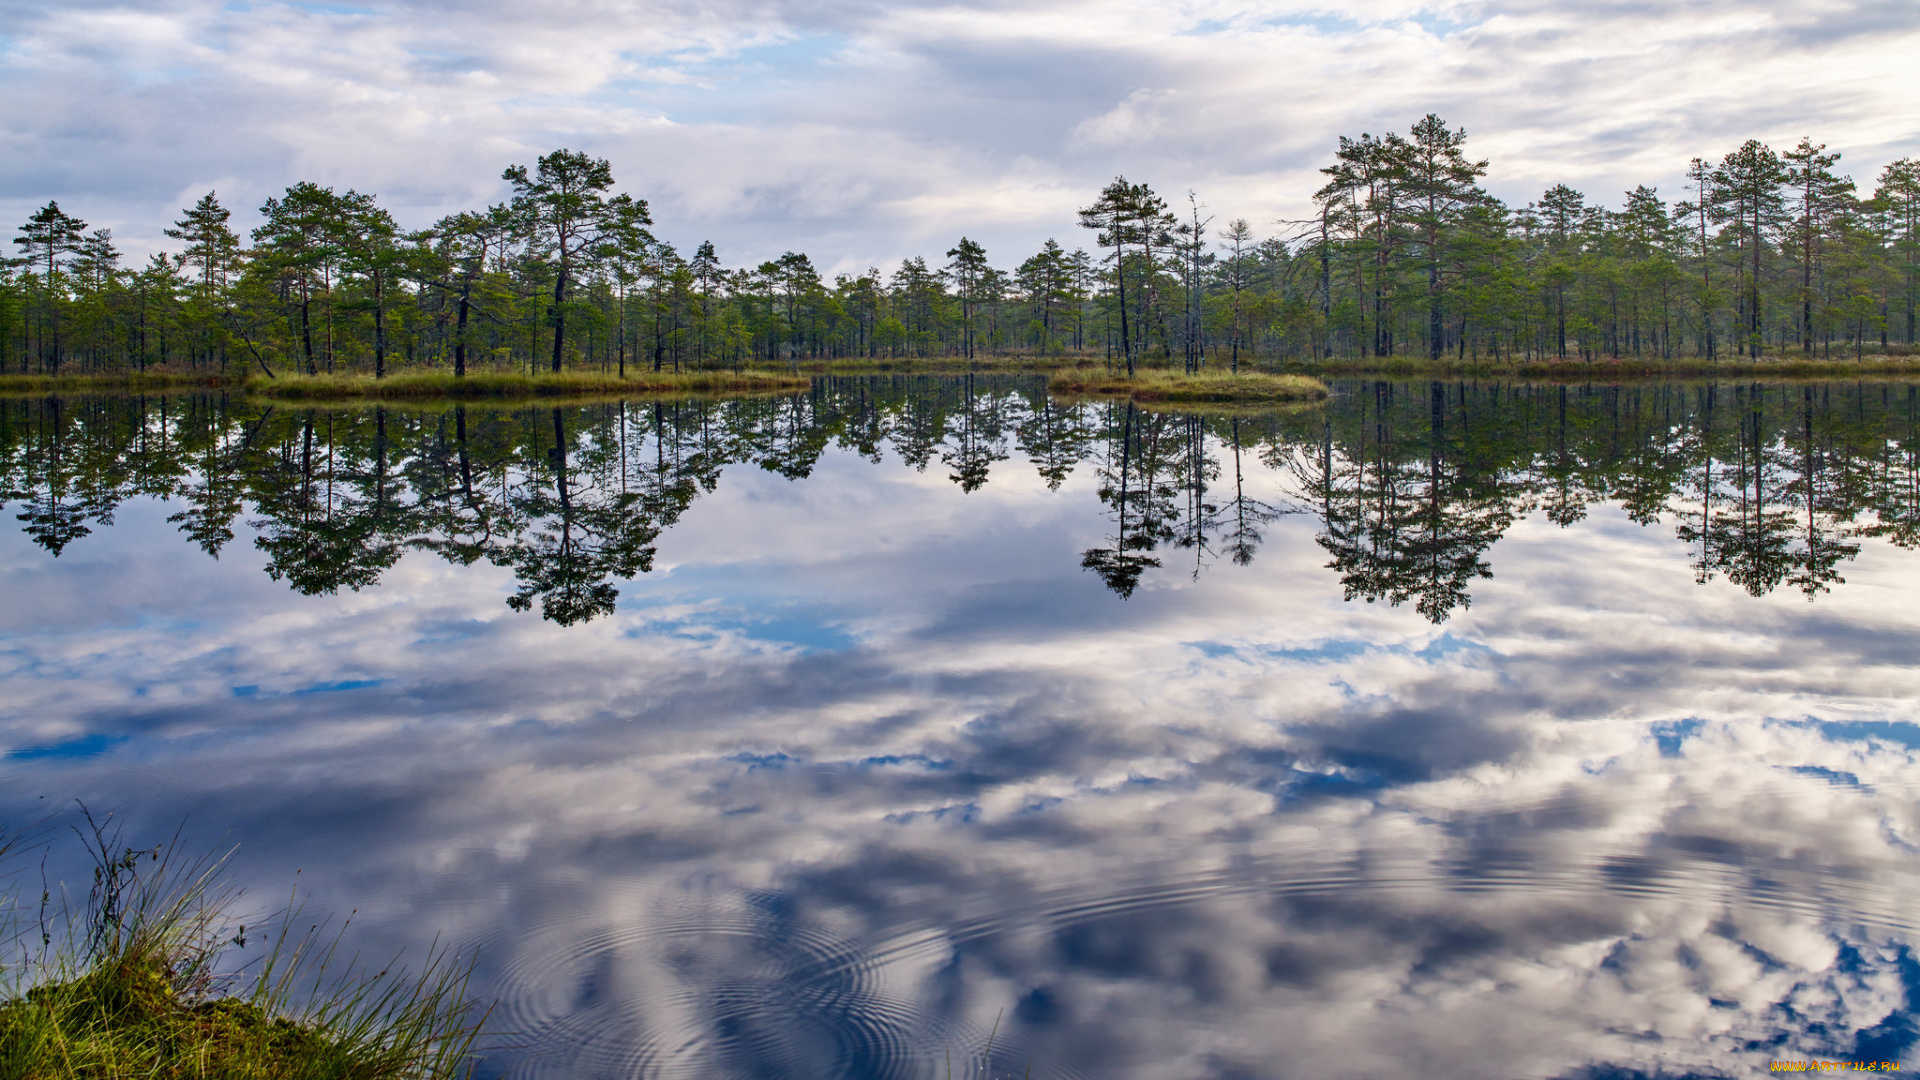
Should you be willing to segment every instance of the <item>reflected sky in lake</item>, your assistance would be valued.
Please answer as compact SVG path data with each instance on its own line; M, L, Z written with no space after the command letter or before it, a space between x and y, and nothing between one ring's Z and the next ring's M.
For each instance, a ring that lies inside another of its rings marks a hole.
M319 909L356 912L351 940L371 954L445 939L472 956L504 1037L482 1073L534 1077L931 1077L969 1066L1049 1077L1742 1075L1782 1058L1874 1059L1914 1066L1920 970L1912 928L1920 827L1913 397L1906 385L1576 387L1352 382L1326 407L1285 413L1169 413L1051 400L1030 381L828 380L798 398L446 412L293 410L217 400L0 402L11 527L0 533L1 812L28 822L82 797L145 832L242 845L235 876L261 897L285 895L296 870Z

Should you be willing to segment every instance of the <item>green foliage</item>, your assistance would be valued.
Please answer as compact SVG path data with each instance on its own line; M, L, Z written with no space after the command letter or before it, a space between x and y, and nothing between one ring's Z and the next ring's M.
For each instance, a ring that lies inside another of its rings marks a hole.
M1210 239L1197 193L1177 221L1153 187L1118 176L1078 213L1094 252L1049 241L1005 272L977 242L962 236L938 262L919 256L826 280L805 252L729 269L711 242L687 258L653 236L647 202L616 190L611 163L566 149L506 170L512 200L406 233L372 195L299 182L262 205L263 223L243 245L211 191L165 232L185 246L137 271L120 266L112 238L49 202L14 239L22 257L0 269L0 374L192 372L210 375L584 373L738 371L758 365L887 366L952 358L985 368L1012 356L1095 359L1117 371L1174 361L1190 372L1344 363L1510 366L1619 359L1637 363L1885 356L1920 342L1920 164L1909 158L1888 165L1867 198L1837 168L1840 156L1808 138L1784 154L1751 139L1717 160L1694 158L1679 202L1641 184L1613 210L1562 183L1523 206L1505 206L1478 186L1489 165L1468 153L1466 134L1430 113L1401 133L1340 138L1310 217L1263 237L1238 220Z

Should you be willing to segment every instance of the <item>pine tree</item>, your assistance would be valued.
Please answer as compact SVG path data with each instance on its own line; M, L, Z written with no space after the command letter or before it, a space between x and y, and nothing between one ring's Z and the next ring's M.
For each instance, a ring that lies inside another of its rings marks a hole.
M1136 373L1128 313L1125 267L1127 246L1137 241L1139 208L1135 186L1119 176L1103 190L1093 204L1078 211L1082 227L1095 231L1099 246L1112 248L1120 321L1120 344L1129 379Z
M1442 264L1444 243L1464 212L1487 197L1475 181L1486 172L1488 161L1469 162L1463 151L1466 131L1450 131L1438 116L1430 113L1412 128L1406 156L1407 193L1411 223L1420 240L1426 272L1429 315L1429 357L1438 361L1444 350L1442 290Z
M1714 202L1714 170L1707 160L1696 157L1691 160L1686 174L1696 198L1690 201L1684 200L1674 205L1673 216L1676 227L1687 231L1700 266L1701 283L1696 302L1700 317L1700 331L1696 340L1696 352L1711 360L1716 357L1717 343L1714 322L1719 300L1712 284L1712 261L1708 229Z
M1831 167L1841 159L1840 153L1824 154L1825 144L1816 145L1804 136L1796 149L1783 155L1785 184L1792 189L1799 204L1797 217L1793 227L1801 261L1801 338L1803 350L1810 352L1813 346L1813 320L1814 278L1829 222L1851 198L1855 187L1851 179L1834 174Z
M1211 264L1213 257L1205 251L1206 227L1214 218L1200 218L1196 192L1189 190L1189 221L1181 222L1174 230L1182 273L1185 298L1185 326L1183 331L1186 371L1191 373L1199 370L1204 358L1204 343L1200 315L1200 297L1203 267Z
M407 252L401 248L401 231L389 212L377 204L375 197L350 190L340 197L341 212L339 235L344 270L360 277L367 294L364 304L373 316L375 377L384 378L389 345L386 318L393 288L406 274Z
M255 265L298 295L301 351L308 374L317 374L320 369L315 347L313 309L316 294L325 306L326 328L322 344L326 371L332 372L334 355L332 336L333 276L346 239L347 209L333 190L305 181L288 188L282 197L271 197L260 207L265 222L252 232Z
M184 264L200 267L200 285L203 298L210 299L226 286L229 274L238 261L240 249L239 239L228 225L232 213L219 204L216 192L210 191L191 208L185 211L174 227L162 230L167 237L187 241L187 246L181 255Z
M79 253L87 223L63 212L55 201L35 213L22 227L22 234L14 239L14 243L23 249L28 263L42 268L47 291L52 294L59 259L63 256Z
M955 247L946 251L949 261L945 269L957 286L957 297L960 301L962 317L961 330L963 353L970 362L974 357L974 312L983 278L990 270L984 248L979 244L963 236Z
M77 254L81 251L86 223L61 211L56 202L50 201L47 206L36 212L22 228L22 234L14 239L14 243L23 249L28 266L40 266L44 273L44 286L41 299L44 305L41 338L42 363L49 373L57 373L62 356L60 309L56 277L61 257Z
M555 269L551 313L553 336L551 367L556 373L562 370L568 290L580 268L591 262L593 251L623 233L643 233L651 221L646 202L623 195L608 197L614 179L609 161L565 149L540 157L532 174L523 165L506 168L502 178L513 184L515 195L512 205L522 225Z
M1249 246L1253 239L1252 227L1244 218L1237 218L1229 223L1223 235L1228 256L1220 278L1230 294L1230 322L1229 331L1230 369L1234 374L1238 373L1244 316L1244 296L1252 283L1249 271Z
M1048 353L1057 345L1054 315L1057 306L1070 298L1073 272L1069 257L1059 243L1051 238L1044 243L1042 250L1021 263L1016 272L1016 284L1035 313L1033 326L1040 353Z
M1749 355L1757 360L1762 351L1761 285L1762 257L1769 235L1777 231L1784 216L1784 201L1779 190L1787 178L1778 154L1756 140L1750 140L1726 156L1714 173L1714 209L1717 219L1732 226L1748 259L1743 306L1746 325L1746 347Z
M1893 245L1904 282L1905 341L1910 345L1916 343L1916 303L1920 298L1920 159L1901 158L1886 166L1878 181L1875 199L1885 207L1892 227Z
M476 290L491 264L504 255L512 227L511 213L506 206L493 206L485 213L461 212L441 219L429 232L418 239L432 242L439 263L424 280L454 296L456 303L453 376L460 379L466 375L470 319L476 303Z

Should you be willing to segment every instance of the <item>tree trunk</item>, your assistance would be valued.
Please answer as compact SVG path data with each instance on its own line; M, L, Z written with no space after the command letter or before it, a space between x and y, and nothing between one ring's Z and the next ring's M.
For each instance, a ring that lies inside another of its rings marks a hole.
M456 378L463 378L466 373L466 350L467 346L466 331L470 307L471 281L463 284L458 308L455 345L454 372Z
M563 263L556 277L553 298L554 333L551 363L551 371L556 374L562 371L564 328L564 299L566 280L566 269Z
M1130 343L1125 284L1124 257L1124 244L1119 240L1121 225L1116 218L1115 226L1116 246L1116 280L1118 295L1121 335L1121 348L1126 364L1129 379L1133 379L1135 372L1133 355Z
M1430 262L1428 269L1430 353L1430 358L1434 361L1439 361L1444 350L1444 331L1439 286L1439 268L1437 262Z
M308 375L317 375L318 370L315 360L311 322L311 295L310 286L303 273L301 316L303 349Z
M384 315L384 304L383 285L380 274L376 273L373 278L374 288L375 360L375 379L384 378L385 372L386 341Z

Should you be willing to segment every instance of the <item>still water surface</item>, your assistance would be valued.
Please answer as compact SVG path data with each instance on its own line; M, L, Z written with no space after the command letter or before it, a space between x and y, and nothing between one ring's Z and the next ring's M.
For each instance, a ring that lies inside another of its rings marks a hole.
M1795 1057L1920 1063L1915 885L1920 883L1920 404L1907 384L1555 386L1483 382L1343 383L1327 406L1283 413L1172 413L1050 400L1032 380L821 380L810 394L753 400L436 411L313 410L203 397L0 401L0 456L12 523L0 533L0 821L38 821L75 798L120 812L134 832L242 845L236 875L260 897L283 896L297 869L317 908L356 912L349 939L371 956L445 940L472 957L502 1035L482 1074L522 1077L937 1077L952 1067L1041 1077L1740 1076Z

